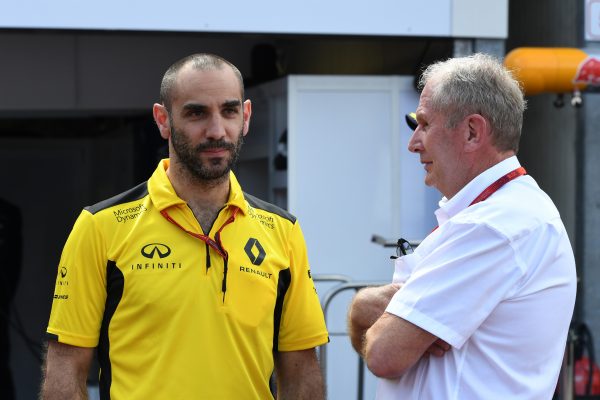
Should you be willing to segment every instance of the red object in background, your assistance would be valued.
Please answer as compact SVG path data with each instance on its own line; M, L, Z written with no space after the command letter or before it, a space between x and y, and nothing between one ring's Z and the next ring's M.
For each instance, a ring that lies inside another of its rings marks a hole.
M592 380L591 391L587 394L587 386L589 377L590 365L590 361L587 357L583 356L575 361L574 382L576 395L600 395L600 370L596 364L593 365Z
M600 85L600 59L595 57L590 56L580 63L578 67L576 75L573 80L574 83L584 83L592 85Z

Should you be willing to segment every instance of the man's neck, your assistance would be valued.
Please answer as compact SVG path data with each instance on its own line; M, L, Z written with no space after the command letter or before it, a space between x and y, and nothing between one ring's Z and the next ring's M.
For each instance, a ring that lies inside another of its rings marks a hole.
M478 176L490 168L511 157L515 155L514 151L510 150L511 151L498 152L498 151L491 153L484 159L481 162L478 166L478 168L471 178L471 180Z
M455 188L455 189L448 193L443 193L446 198L449 199L455 195L470 182L482 173L501 162L515 155L514 151L511 150L502 152L496 151L488 153L484 156L480 155L471 165L471 168L466 169L463 177Z
M230 185L229 173L219 179L207 181L202 181L193 176L189 171L181 166L171 163L166 172L169 179L175 191L180 198L186 202L199 222L204 233L208 234L212 225L216 219L219 211L226 203L229 197Z

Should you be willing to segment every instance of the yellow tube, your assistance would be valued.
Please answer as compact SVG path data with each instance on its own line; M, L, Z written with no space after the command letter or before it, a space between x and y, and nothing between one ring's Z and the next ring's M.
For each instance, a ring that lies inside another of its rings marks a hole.
M524 47L514 49L505 56L504 64L521 84L525 95L533 95L541 93L563 93L572 92L576 89L582 90L588 86L584 83L574 83L579 65L589 56L580 49L570 48L542 48Z

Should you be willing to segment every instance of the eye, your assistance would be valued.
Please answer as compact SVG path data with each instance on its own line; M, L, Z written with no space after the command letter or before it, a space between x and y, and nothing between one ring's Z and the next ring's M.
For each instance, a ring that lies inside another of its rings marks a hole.
M223 110L223 114L227 116L234 116L238 114L238 108L226 108Z
M206 110L205 110L201 108L191 108L187 110L186 111L184 115L184 116L190 118L201 118L206 115Z

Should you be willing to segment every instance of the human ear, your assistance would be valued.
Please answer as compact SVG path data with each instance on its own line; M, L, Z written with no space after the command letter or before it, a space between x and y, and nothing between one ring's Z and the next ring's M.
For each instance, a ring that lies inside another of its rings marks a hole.
M466 136L466 143L465 141L467 151L473 151L481 147L484 143L488 142L491 134L490 127L488 122L482 115L478 114L470 114L466 119L467 129L465 134Z
M161 104L155 103L153 106L153 116L161 135L165 139L169 139L171 134L170 120L168 110Z
M248 100L245 100L242 106L243 108L243 128L242 132L244 136L248 133L251 115L252 111L251 102L248 98Z

